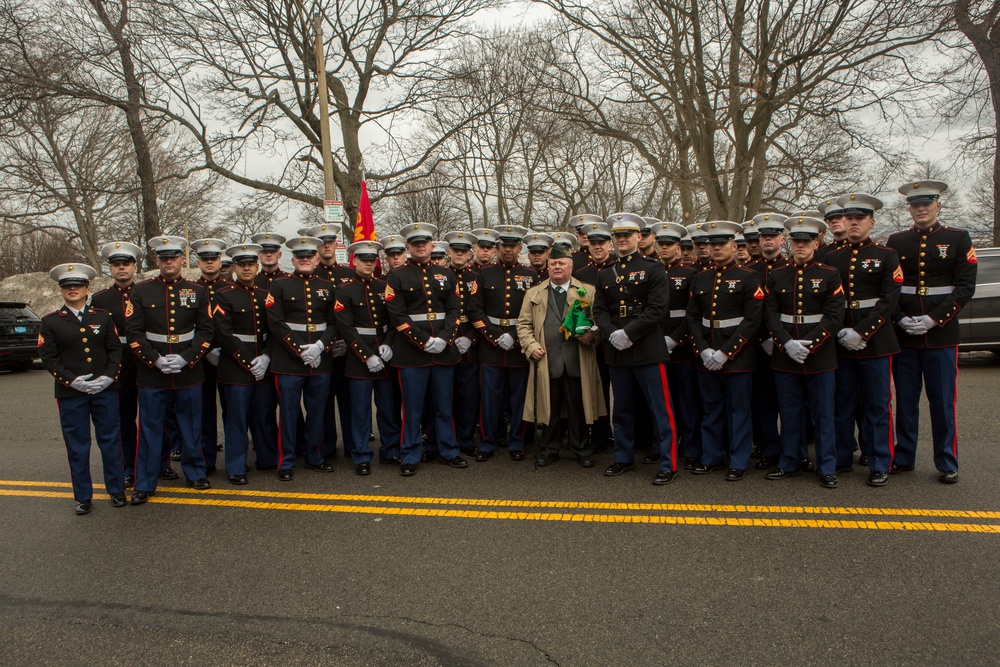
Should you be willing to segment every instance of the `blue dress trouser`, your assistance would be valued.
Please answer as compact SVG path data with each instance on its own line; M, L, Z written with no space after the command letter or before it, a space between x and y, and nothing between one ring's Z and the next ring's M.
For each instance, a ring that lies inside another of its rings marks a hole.
M155 492L164 449L165 422L173 407L172 413L177 425L172 429L180 447L182 468L185 478L189 481L195 481L206 477L205 465L202 453L200 436L201 426L201 383L190 387L179 389L158 389L139 387L140 446L137 452L135 490L148 493Z
M771 357L758 345L755 350L756 358L756 365L753 372L752 401L753 442L759 448L761 456L777 460L781 450L781 441L778 420L779 415L774 376L774 371L771 367Z
M480 404L479 363L459 362L455 368L454 405L453 411L457 443L460 448L476 448L474 439Z
M222 393L226 398L227 409L224 415L225 448L224 456L227 475L244 475L246 471L249 445L248 430L253 439L257 466L268 468L275 466L277 462L277 451L276 434L274 430L269 430L269 409L273 399L274 387L270 382L264 381L249 385L219 384Z
M893 457L893 444L891 420L891 356L864 359L840 357L836 374L836 418L837 468L845 468L853 465L854 435L857 422L861 422L862 453L868 456L869 462L868 466L871 471L889 472Z
M802 447L807 439L806 421L802 417L805 407L808 406L813 428L816 456L817 474L821 476L834 475L837 468L836 434L835 419L836 372L832 370L810 374L805 374L776 371L775 377L782 428L782 452L778 468L789 472L799 470L802 454Z
M899 466L914 466L918 439L919 415L919 403L922 390L925 384L930 412L935 466L940 471L957 471L957 402L958 348L954 346L939 348L922 348L902 347L900 352L895 355L892 366L892 373L896 390L896 443L894 459Z
M330 386L327 396L325 416L323 442L321 451L324 458L336 456L338 439L337 418L339 417L341 433L345 457L351 454L351 424L350 420L352 409L350 396L349 379L345 374L346 361L344 357L333 358L333 369L330 375Z
M659 454L659 471L676 471L676 430L668 385L666 365L661 362L631 366L609 366L612 390L614 394L612 421L614 428L614 459L617 464L630 465L634 463L636 439L635 432L636 405L642 400L652 416L652 452Z
M400 411L393 390L395 378L375 379L348 378L351 400L351 439L350 446L351 456L355 465L372 462L373 454L369 444L372 424L372 402L374 397L378 435L380 440L379 459L386 460L399 456L400 425L399 420Z
M696 363L693 359L688 361L666 364L670 395L679 438L679 450L686 458L700 461L702 454L701 425L703 416L697 377Z
M728 468L746 470L749 465L752 446L752 426L751 407L749 397L752 390L752 372L715 373L698 371L698 379L704 415L701 422L702 454L701 463L707 465L725 465L728 452Z
M325 413L331 378L330 374L304 376L283 374L274 374L280 415L279 423L278 456L280 470L292 470L295 465L295 447L299 434L299 426L300 404L304 406L305 415L304 420L305 454L307 462L311 465L321 465L324 461L321 449L324 435Z
M447 460L459 455L453 423L453 403L454 365L433 365L423 367L403 367L398 369L402 398L402 411L401 454L402 464L415 465L420 462L422 451L422 441L420 423L425 403L425 397L430 394L434 407L434 430L439 454Z
M120 441L125 475L134 477L136 453L138 446L138 429L137 425L138 407L138 386L133 385L126 387L120 387L118 391L118 407L120 419Z
M480 407L480 425L482 438L479 450L486 452L495 451L497 442L503 435L502 430L504 426L503 411L508 400L510 412L510 434L508 446L511 451L524 451L524 429L523 416L529 370L527 367L505 367L480 365L481 402Z
M94 494L90 466L90 453L91 447L90 426L93 421L96 440L101 453L105 487L109 495L125 491L119 424L118 390L108 389L97 394L57 399L61 427L67 451L74 497L77 502L89 502Z

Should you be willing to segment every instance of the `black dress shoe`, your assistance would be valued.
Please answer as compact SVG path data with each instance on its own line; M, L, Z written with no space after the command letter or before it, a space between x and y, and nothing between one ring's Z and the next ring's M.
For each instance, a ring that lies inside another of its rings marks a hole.
M205 490L211 488L211 484L208 479L203 477L203 478L188 482L188 485L198 490Z
M450 459L441 458L440 462L454 468L468 468L468 462L460 456L456 456Z
M770 470L776 467L778 460L776 457L761 456L753 467L757 470Z
M231 484L236 485L247 485L247 479L246 475L229 475L228 480Z
M325 461L319 464L315 464L305 463L305 468L311 470L327 473L333 471L333 466Z
M725 476L726 481L739 481L744 479L745 474L745 470L741 469L731 468L727 470L726 478Z
M293 469L288 469L286 470L278 470L277 477L279 481L291 481L293 477Z
M118 493L111 494L111 503L112 507L118 508L123 507L127 504L127 499L123 491Z
M885 486L888 482L888 476L886 472L876 471L870 471L867 483L870 486L876 487Z
M858 459L858 465L862 467L869 467L869 457L865 454L861 454Z
M659 455L655 454L650 454L642 459L642 463L646 465L652 464L659 463L660 459Z
M130 475L126 475L124 478L124 483L126 488L130 488L134 486L134 476Z
M953 484L958 482L958 471L952 470L947 470L945 471L940 471L939 478L940 483Z
M171 450L168 458L172 461L181 461L182 456L180 450Z
M379 464L390 465L394 465L398 466L401 465L401 458L398 456L384 459L379 459Z
M146 503L152 494L148 493L149 492L135 491L132 496L130 502L133 505L138 505Z
M616 462L606 468L604 472L604 476L617 476L629 471L634 470L635 466L634 463L624 464Z
M431 462L438 458L439 455L438 452L428 451L425 450L421 457L421 462L426 463Z
M849 473L854 471L854 467L852 463L851 465L841 466L836 469L836 474Z
M814 463L808 458L803 458L800 462L800 470L811 473L816 471Z
M800 475L800 471L788 471L778 468L766 474L765 478L769 480L781 480Z
M402 464L400 467L400 476L411 476L415 475L417 466L414 464Z
M652 482L653 485L663 486L672 483L676 477L676 473L673 471L669 471L659 470L655 476Z
M697 463L692 471L693 474L700 475L711 474L709 473L724 469L723 465Z
M159 473L159 478L163 480L175 480L179 479L179 474L171 468L167 468Z
M92 505L90 501L84 501L76 504L75 509L75 513L78 515L84 515L90 513L92 508Z
M535 465L541 467L552 465L560 459L560 455L557 453L551 453L547 454L541 454L535 458Z
M509 450L509 456L511 460L516 461L522 461L526 458L523 450Z
M489 460L494 456L495 452L492 450L490 451L478 450L475 456L475 462L485 462Z
M595 463L594 459L590 455L579 456L578 462L581 467L585 468L589 468L594 467Z
M836 475L826 475L820 478L820 482L823 487L832 489L838 487L838 481Z
M690 457L686 457L684 462L683 469L689 471L693 471L696 467L698 465L698 461L695 459Z
M356 465L356 474L360 476L365 476L371 474L371 466L369 462L364 462Z
M905 472L909 472L914 471L915 467L912 465L901 465L893 463L890 469L890 474L895 474Z
M460 448L461 454L471 457L476 456L477 452L477 447L471 445L469 446L465 446Z

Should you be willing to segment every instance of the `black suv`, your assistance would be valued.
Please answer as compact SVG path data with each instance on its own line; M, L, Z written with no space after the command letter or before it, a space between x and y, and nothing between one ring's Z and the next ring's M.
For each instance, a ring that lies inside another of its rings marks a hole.
M976 292L970 301L959 314L961 337L961 351L990 350L1000 354L1000 248L976 249L978 259Z
M24 302L8 302L0 301L0 368L17 372L30 369L35 359L39 359L37 343L41 320Z

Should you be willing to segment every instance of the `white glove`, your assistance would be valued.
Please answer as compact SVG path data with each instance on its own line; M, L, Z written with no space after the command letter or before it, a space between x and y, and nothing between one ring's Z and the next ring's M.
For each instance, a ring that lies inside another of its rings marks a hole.
M333 342L331 350L332 357L337 358L346 355L347 349L346 341L342 339L338 339Z
M762 342L761 346L763 350L768 356L772 356L774 347L774 342L773 338L769 338Z
M463 336L455 339L454 344L458 350L460 354L464 355L468 351L472 345L472 341L468 338Z
M107 376L102 375L97 378L89 383L97 389L92 393L99 393L103 391L109 387L114 381L113 379Z
M837 338L839 343L848 350L857 351L864 349L868 343L853 328L843 328L838 334Z
M504 333L499 337L497 341L497 345L505 351L509 351L513 349L514 345L514 338L508 333Z
M700 356L704 366L707 370L713 371L718 370L721 368L714 360L715 350L711 348L704 349L700 355Z
M320 365L323 357L319 356L306 364L311 368L316 369Z
M373 373L377 373L383 370L385 367L383 360L377 355L373 355L366 360L366 365L369 371Z
M385 362L390 362L393 356L393 351L391 347L385 344L381 344L379 348L379 352L378 353L381 359Z
M622 328L611 333L608 338L609 343L618 350L622 351L632 346L632 342Z
M319 364L313 365L313 362L320 359L324 348L322 342L318 341L309 344L302 347L299 354L304 363L314 368Z
M91 394L92 383L87 381L94 375L90 374L76 377L71 383L70 387L83 393Z
M218 366L219 361L221 356L221 348L213 348L208 351L205 355L205 360L209 363L214 366Z
M666 343L668 351L668 355L670 353L677 347L678 343L673 339L669 336L665 336L664 339Z
M928 315L924 315L917 317L911 319L913 323L911 327L907 332L911 335L921 335L925 334L932 329L937 326L937 322Z
M447 344L443 339L436 337L432 337L426 342L423 349L430 354L437 354L445 350Z
M160 370L165 374L175 374L180 373L180 367L175 362L175 357L180 355L166 355L160 357L154 362L154 366Z
M257 381L261 380L265 375L269 366L270 358L268 355L264 354L254 358L251 362L250 367L251 373Z
M167 362L174 372L179 373L186 367L188 362L179 354L168 354L166 357Z
M792 360L803 365L810 351L804 346L803 341L795 340L791 340L785 344L785 351Z
M923 335L917 328L916 323L916 318L907 316L902 318L899 322L899 326L910 335Z
M716 350L712 356L712 361L718 367L714 370L721 370L725 364L729 359L727 355L720 350Z

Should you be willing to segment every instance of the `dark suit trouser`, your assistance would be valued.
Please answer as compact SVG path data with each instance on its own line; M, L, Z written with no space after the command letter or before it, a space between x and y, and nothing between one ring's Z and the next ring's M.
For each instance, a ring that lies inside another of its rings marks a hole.
M666 364L668 381L679 439L679 451L687 458L700 461L702 454L701 428L702 410L697 377L696 362L692 359L687 361Z
M476 447L474 439L479 409L480 394L479 377L479 363L459 362L455 368L454 403L454 420L457 442L460 448L472 448Z
M483 364L480 368L481 393L480 424L482 439L480 450L487 452L494 451L498 440L503 435L503 428L497 424L503 424L502 413L505 401L509 400L511 415L510 436L508 447L513 451L524 451L524 441L523 411L526 398L528 371L527 367L507 367L491 366Z
M550 409L549 420L544 429L539 454L557 454L561 448L563 431L559 419L564 404L568 417L567 431L569 449L578 456L589 456L592 452L592 444L585 438L586 426L583 405L582 383L580 377L573 377L565 373L561 377L549 379L549 395Z
M345 375L345 357L334 358L333 368L330 378L330 385L326 403L323 442L321 450L324 458L336 455L338 438L337 425L336 421L339 416L344 453L348 457L351 453L351 399L348 379Z
M90 426L93 421L95 434L102 458L105 488L109 494L120 493L125 490L119 429L118 390L108 389L97 394L57 399L60 422L69 461L74 498L78 502L91 501L93 494L93 487L90 468L90 455L91 447Z
M755 367L752 374L752 402L753 442L759 449L762 457L776 459L781 453L781 440L778 425L779 414L774 376L774 371L771 366L771 358L758 344L755 351Z
M124 469L124 475L129 476L134 476L136 451L138 446L138 429L137 425L138 407L138 387L134 384L127 386L121 386L118 391L118 402L120 418L120 439Z

